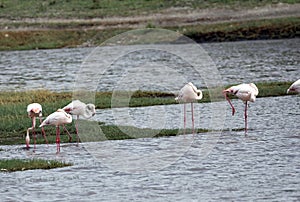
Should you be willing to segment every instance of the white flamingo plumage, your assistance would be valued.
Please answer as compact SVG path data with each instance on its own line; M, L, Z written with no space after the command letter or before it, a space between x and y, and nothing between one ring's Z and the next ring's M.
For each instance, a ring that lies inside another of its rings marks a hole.
M72 122L72 116L64 111L63 109L58 109L57 111L49 115L42 123L39 127L42 127L46 125L51 125L56 126L56 135L57 153L61 152L60 151L60 131L59 127L61 124L64 128L64 124L67 124ZM69 134L68 134L69 136L71 135Z
M77 138L77 145L79 141L78 128L78 122L79 116L83 116L85 118L90 118L95 115L96 111L95 110L95 105L93 104L86 104L78 100L75 100L73 101L67 105L68 106L63 107L63 110L70 114L78 116L77 117L75 125Z
M27 108L28 117L31 118L32 122L32 127L28 128L27 131L25 140L27 149L30 147L29 145L30 141L29 132L31 129L33 134L34 140L34 149L36 149L36 136L35 131L36 121L36 117L38 117L40 121L41 124L42 122L42 106L38 103L32 103L28 105ZM43 126L42 128L42 133L45 140L48 145L48 143Z
M288 88L287 93L293 92L300 93L300 79L299 79L296 81Z
M231 94L236 96L244 102L245 106L244 116L245 120L245 134L247 134L247 112L248 102L255 102L257 96L259 92L257 87L254 83L246 84L243 84L245 83L234 86L233 86L223 91L223 93L226 99L229 103L232 109L232 115L236 114L235 113L235 109L230 100L228 96L228 94Z
M191 103L192 121L192 125L193 135L194 133L194 115L193 106L193 102L195 102L202 99L203 95L201 90L197 89L196 86L192 85L194 84L190 82L184 86L180 91L178 97L175 98L175 100L180 102L184 103L184 133L185 135L186 125L186 103Z

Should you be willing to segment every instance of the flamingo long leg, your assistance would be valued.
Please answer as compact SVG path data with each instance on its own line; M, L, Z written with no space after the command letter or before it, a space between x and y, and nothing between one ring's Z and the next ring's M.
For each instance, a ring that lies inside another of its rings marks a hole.
M192 117L192 130L193 136L195 131L194 126L194 116L193 103L191 103L191 107Z
M247 116L248 118L247 112L248 104L246 100L245 105L245 110L244 114L245 120L245 136L247 133Z
M186 133L186 105L184 102L184 136Z
M66 128L64 124L62 125L67 134L69 138L69 142L73 141L72 140L72 137L69 132Z
M56 126L56 139L57 149L57 153L61 152L60 151L60 131L59 126Z
M36 135L35 131L36 119L35 117L32 117L32 131L34 139L34 151L36 148Z
M77 119L75 124L77 139L77 147L79 143L79 139L78 128L78 123L79 115L77 115Z
M231 101L225 92L224 95L226 99L230 105L232 109L232 115L236 114L235 113L235 109L232 103L231 102Z
M44 138L47 145L48 145L48 140L47 140L45 132L44 127L42 127L42 134ZM42 118L40 117L39 116L40 124L42 123Z

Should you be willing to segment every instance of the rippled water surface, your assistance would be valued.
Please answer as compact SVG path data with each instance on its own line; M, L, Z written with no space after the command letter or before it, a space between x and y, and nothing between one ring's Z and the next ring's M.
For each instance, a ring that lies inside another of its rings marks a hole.
M246 82L271 81L290 81L297 80L300 72L299 64L300 54L300 38L295 39L241 42L216 43L202 44L202 48L206 51L218 69L222 78L222 83L227 84ZM60 91L72 91L74 88L74 82L80 75L82 62L89 58L94 48L75 48L73 49L39 50L23 51L4 51L0 52L0 90L18 90L35 89L39 88ZM181 74L186 74L186 79L192 81L198 86L205 87L205 83L198 74L192 74L184 73L185 64L177 57L171 56L163 52L137 51L124 56L120 54L121 64L117 61L110 67L100 79L97 90L114 90L115 85L125 74L121 69L126 66L130 66L133 62L140 67L144 67L143 72L143 76L148 74L157 79L156 81L163 81L167 80L171 83L182 85L182 81L177 81L178 78L169 74L170 72L162 73L165 66L172 68L182 68ZM141 86L143 90L166 90L165 86L152 85ZM136 50L147 49L147 46L136 46ZM99 65L104 64L107 58L100 58ZM99 52L109 55L109 52L105 53L105 51L112 51L105 48ZM197 57L199 53L195 51L194 55L190 54L190 58ZM132 83L139 81L140 75L136 78L131 80ZM168 86L167 90L176 90L178 87L174 89Z
M19 172L0 172L0 201L152 201L300 201L300 125L299 121L300 111L300 95L291 95L281 97L258 98L255 103L250 103L248 123L249 128L248 135L244 135L244 104L239 100L233 100L236 110L235 116L231 116L231 110L227 102L200 103L194 104L195 114L195 127L213 130L213 132L157 138L143 138L124 140L80 143L79 147L74 144L62 144L60 155L56 153L56 145L37 145L36 152L25 150L23 145L0 146L0 158L32 158L55 159L73 163L73 166L49 170L31 170ZM201 45L217 66L224 84L244 82L275 81L292 81L300 78L299 60L300 54L298 38L288 40L279 40L205 44ZM91 52L93 48L21 51L0 52L0 90L23 90L40 88L58 91L71 91L80 70L81 64ZM140 128L171 129L183 128L183 104L173 105L97 110L96 115L91 119L111 124L135 126ZM168 60L169 54L140 51L123 58L122 63L114 62L115 67L104 73L103 80L99 81L97 90L112 90L122 75L122 65L129 65L133 55L137 64L149 64L151 68L152 62L162 62ZM155 66L154 70L150 68L143 68L145 75L155 75L158 80L167 78L181 86L182 84L167 74L162 74L158 71L160 66ZM187 78L200 86L204 86L203 80L188 73ZM167 64L174 67L180 64L185 65L182 60L176 58ZM191 128L191 110L188 104L187 127ZM169 87L154 85L157 90L174 90ZM132 83L138 83L140 78L136 78ZM154 86L144 86L145 89L150 89Z

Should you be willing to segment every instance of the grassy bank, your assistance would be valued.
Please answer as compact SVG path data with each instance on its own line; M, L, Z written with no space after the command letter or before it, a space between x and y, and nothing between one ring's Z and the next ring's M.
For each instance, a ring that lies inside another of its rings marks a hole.
M199 0L155 0L151 1L147 0L103 0L89 0L85 1L75 0L50 0L46 1L32 0L25 1L21 0L0 0L0 50L48 49L55 48L85 46L97 46L106 40L123 32L138 28L164 28L173 30L185 35L198 42L215 42L260 39L275 39L299 37L300 18L293 6L299 6L300 0L287 0L275 1L271 0L251 1L221 0L209 0L205 1ZM275 15L271 12L274 8Z
M208 25L188 26L183 28L179 28L180 32L190 38L199 43L206 42L221 42L230 41L247 40L276 39L291 38L300 37L299 28L300 30L300 18L296 18L290 17L292 18L265 19L261 20L246 21L238 22L231 22L223 23Z
M20 171L36 169L50 169L63 167L72 165L71 163L67 163L53 160L31 159L6 159L8 160L1 159L0 162L0 172L9 172Z
M299 3L299 0L271 0L249 1L225 0L188 0L190 1L182 0L126 0L88 0L84 1L78 0L49 0L45 1L35 0L13 0L15 1L7 0L0 0L0 17L3 18L13 19L28 18L68 18L94 18L118 16L128 16L153 14L168 10L169 9L202 9L214 7L215 8L228 8L232 9L247 8L252 8L260 6L271 5L282 3L286 3L290 4Z
M300 28L300 18L290 17L289 18L254 20L239 22L231 22L211 24L205 24L194 26L164 27L157 26L149 24L143 28L166 28L183 34L197 42L218 42L242 40L267 39L278 39L299 37L300 35L298 31ZM29 30L24 29L20 30L2 30L0 33L0 50L13 50L36 49L44 49L70 47L87 46L95 46L99 45L108 39L119 34L130 30L129 28L117 29L115 28L102 30L88 29L84 29L84 24L74 24L69 28L70 25L57 24L51 25L55 28L53 28L42 30L37 29ZM56 26L64 27L67 29L57 29Z
M0 32L0 50L19 50L40 49L44 49L63 48L67 47L69 48L81 46L89 46L99 44L110 38L123 32L129 29L115 29L99 31L100 30L86 30L76 28L78 29L60 29L38 30L4 30Z
M43 116L46 116L69 103L72 99L72 93L68 92L32 91L25 92L0 92L0 144L24 144L24 140L27 128L31 126L31 121L27 116L26 107L29 103L38 102L43 105ZM146 92L138 91L133 93L130 99L129 106L134 107L155 105L174 104L176 103L174 99L176 97L172 93L152 92ZM275 82L271 83L257 83L259 90L259 97L278 96L286 95L286 91L292 82ZM104 139L122 139L130 138L120 132L119 127L115 126L106 126L101 123L97 124L104 131L105 137ZM95 104L98 109L110 108L111 104L112 92L98 92L96 95ZM128 107L128 93L124 92L118 98L118 103L114 106L121 107ZM50 142L55 142L55 128L50 126L44 128ZM178 130L172 130L152 131L159 136L174 135L182 133ZM207 90L203 90L204 97L199 103L210 102L209 94ZM128 127L126 130L130 129L132 134L143 134L144 129L132 128ZM67 129L74 135L72 140L76 141L74 125L68 124ZM38 137L38 143L45 143L41 135L41 131L38 127L37 131ZM218 99L216 100L224 100L221 93L222 92L212 92L217 95ZM62 142L68 142L68 139L66 135L62 135Z

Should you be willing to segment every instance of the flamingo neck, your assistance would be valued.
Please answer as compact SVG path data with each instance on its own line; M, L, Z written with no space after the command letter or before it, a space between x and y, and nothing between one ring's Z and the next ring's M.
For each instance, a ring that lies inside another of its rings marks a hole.
M236 114L235 113L235 109L229 97L228 98L226 91L224 94L225 98L228 102L230 105L232 109L232 115Z

